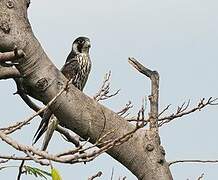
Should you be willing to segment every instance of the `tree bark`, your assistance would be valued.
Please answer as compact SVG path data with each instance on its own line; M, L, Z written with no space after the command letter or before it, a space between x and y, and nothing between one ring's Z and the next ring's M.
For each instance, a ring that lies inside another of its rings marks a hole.
M48 57L35 37L33 33L27 17L27 9L29 4L29 0L0 0L0 52L12 51L16 44L18 49L22 49L25 54L24 58L19 59L19 63L16 67L24 79L24 85L29 95L41 101L46 104L63 88L67 81L64 76L54 65ZM114 139L120 137L126 133L132 131L135 127L112 111L98 103L81 92L72 85L70 85L67 91L61 94L51 108L56 117L60 120L61 124L73 131L85 139L90 138L90 142L94 143L103 135L109 132L114 132L107 136L107 139ZM129 140L121 145L114 147L107 152L109 154L129 169L138 179L147 180L171 180L172 178L168 164L165 159L165 153L162 146L160 144L160 139L157 132L151 130L139 129Z

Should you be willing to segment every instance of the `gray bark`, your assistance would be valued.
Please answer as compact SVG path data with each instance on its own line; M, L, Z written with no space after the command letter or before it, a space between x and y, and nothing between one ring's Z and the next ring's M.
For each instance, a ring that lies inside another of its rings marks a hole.
M0 50L1 52L14 50L13 49L15 45L25 53L25 58L21 58L18 65L15 66L24 78L24 84L29 94L46 104L60 91L67 81L63 75L54 65L45 53L37 39L34 36L29 22L27 16L27 8L29 0L0 0ZM115 113L90 98L77 89L72 85L70 85L68 90L58 97L55 103L51 106L51 110L64 126L73 131L85 139L89 138L92 143L96 142L100 136L115 129L114 133L110 134L106 139L112 139L117 138L134 129L134 126L126 121ZM149 130L139 129L128 141L119 146L114 147L108 151L110 155L129 169L138 179L149 180L168 180L172 179L168 164L165 159L165 154L163 148L160 144L160 139L157 131L152 129Z

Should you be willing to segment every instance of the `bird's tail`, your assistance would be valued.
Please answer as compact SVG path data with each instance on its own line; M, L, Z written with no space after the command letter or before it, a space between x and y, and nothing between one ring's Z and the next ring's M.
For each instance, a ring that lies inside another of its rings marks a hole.
M41 137L47 129L50 117L52 116L52 112L48 109L44 112L43 117L37 130L33 138L33 143L31 144L35 144Z

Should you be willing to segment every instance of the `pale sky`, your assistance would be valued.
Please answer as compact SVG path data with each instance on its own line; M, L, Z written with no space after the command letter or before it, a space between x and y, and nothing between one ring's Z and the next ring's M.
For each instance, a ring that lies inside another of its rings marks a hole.
M217 80L218 54L218 2L214 0L157 0L153 1L137 0L82 0L78 1L72 0L58 1L46 0L32 0L29 10L29 17L34 33L55 65L60 68L63 64L70 50L72 41L77 37L81 35L90 37L92 43L91 56L93 64L92 71L85 90L86 95L93 96L101 84L104 74L110 70L112 71L112 90L121 89L120 95L103 103L108 107L116 111L123 107L130 99L134 105L134 109L130 112L135 115L141 104L142 97L149 95L150 85L149 80L131 68L127 61L128 57L134 57L146 66L156 70L160 73L160 110L172 103L172 108L168 113L172 112L185 101L191 100L191 105L196 105L201 98L218 97L218 84ZM218 106L213 106L164 126L160 129L161 141L166 151L166 157L167 161L182 159L218 159L217 129L218 125L217 115L218 111ZM113 166L115 179L125 176L130 180L136 179L127 169L107 155L102 155L92 162L85 165L68 165L54 164L59 170L65 180L83 180L99 171L103 171L103 175L100 179L110 179ZM26 106L18 96L13 96L12 93L16 91L13 81L9 80L0 82L1 127L23 119L31 115L32 111ZM218 164L176 164L170 168L175 180L195 179L205 172L204 180L211 180L218 179ZM38 126L39 119L35 119L32 124L12 136L23 143L30 144L35 130ZM60 152L71 145L62 142L60 136L56 135L47 149L52 152ZM13 168L0 171L0 179L15 179L18 170ZM1 143L1 154L14 154L12 149ZM23 175L23 179L31 180L35 177ZM10 165L17 165L20 163L11 161ZM40 147L40 142L36 144Z

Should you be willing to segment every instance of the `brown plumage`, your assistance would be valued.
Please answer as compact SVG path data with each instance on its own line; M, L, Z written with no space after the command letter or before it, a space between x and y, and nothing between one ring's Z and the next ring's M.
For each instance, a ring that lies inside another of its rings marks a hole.
M79 37L73 42L71 51L67 58L65 63L61 70L61 71L68 80L72 79L72 84L80 90L82 91L83 90L88 78L91 68L91 60L89 54L90 45L90 41L89 38L85 37ZM43 134L47 129L47 127L52 113L49 109L44 112L44 114L42 120L34 136L35 139L33 143L36 143L37 141ZM42 150L46 150L47 144L46 147L43 147Z

